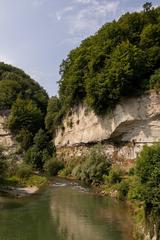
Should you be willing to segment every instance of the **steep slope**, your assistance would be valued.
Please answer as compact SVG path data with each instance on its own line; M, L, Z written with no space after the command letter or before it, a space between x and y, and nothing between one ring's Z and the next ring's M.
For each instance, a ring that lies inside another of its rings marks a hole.
M147 94L137 98L130 98L126 101L121 101L111 112L107 114L102 117L98 116L91 110L87 106L83 105L73 109L68 116L64 119L63 123L63 127L59 128L55 140L55 144L58 150L57 151L64 154L65 149L72 148L71 152L74 152L74 155L81 154L85 154L86 148L85 146L100 142L104 143L106 150L107 154L113 157L113 160L130 160L135 158L137 154L142 148L146 144L151 144L158 141L160 138L160 93L158 92L152 91ZM77 152L72 150L73 148L77 149ZM70 156L67 151L66 156ZM77 146L81 146L80 148Z
M19 142L19 151L21 149L21 153L23 153L33 144L33 140L34 136L40 128L44 128L44 119L46 112L47 104L48 100L48 96L46 92L38 83L33 80L26 74L22 70L7 64L0 62L0 146L7 153L5 154L14 153Z

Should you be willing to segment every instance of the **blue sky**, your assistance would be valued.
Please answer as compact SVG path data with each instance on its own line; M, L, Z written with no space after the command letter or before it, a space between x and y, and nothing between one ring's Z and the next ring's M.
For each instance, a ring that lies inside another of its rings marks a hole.
M36 80L46 89L50 96L57 94L57 82L59 79L59 66L63 59L65 59L69 51L73 48L79 45L80 41L93 33L106 22L108 22L118 18L119 16L127 11L140 11L145 1L141 0L13 0L0 0L0 60L14 65L21 68L33 78ZM152 1L153 5L157 6L160 4L160 0Z

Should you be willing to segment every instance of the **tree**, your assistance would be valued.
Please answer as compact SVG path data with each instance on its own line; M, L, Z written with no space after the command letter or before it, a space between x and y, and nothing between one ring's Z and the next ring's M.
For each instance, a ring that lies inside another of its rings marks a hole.
M160 223L159 219L160 213L160 143L156 143L150 147L149 146L145 146L138 158L136 164L136 173L139 179L139 185L141 200L144 201L144 206L146 221L148 223L150 232L150 239L151 237L152 239L155 226L156 226L156 235L158 240L160 236Z
M48 102L47 111L47 113L45 119L45 126L48 131L53 135L54 134L57 127L61 121L63 114L62 104L61 103L58 97L54 96L55 97L50 98Z
M150 2L146 2L143 6L144 12L149 12L152 8L152 3Z
M52 157L54 149L53 148L53 143L50 142L50 138L48 134L42 129L40 129L36 134L33 140L33 144L28 150L25 157L25 161L33 166L34 168L42 171L43 169L43 167L46 161L50 159Z
M61 117L73 107L85 102L98 114L106 113L109 109L113 108L121 98L127 97L131 95L136 95L144 92L149 86L149 79L156 69L160 67L160 31L159 26L160 12L159 8L152 8L152 3L146 2L144 5L144 11L124 14L118 21L114 21L106 24L92 36L86 39L76 48L69 53L66 60L63 60L60 70L61 76L59 83L59 96ZM55 115L49 114L46 119L46 123L55 127L61 121L57 121L58 111ZM50 119L55 119L54 124ZM49 118L49 115L54 117Z
M153 88L157 90L159 90L160 88L160 68L156 70L152 76L151 74L150 81L150 88L153 89Z
M2 147L0 147L0 179L3 179L7 172L7 169L8 167L5 155L4 155Z
M139 179L141 186L141 196L145 203L146 211L152 212L152 211L156 213L156 214L160 214L160 186L160 144L158 143L150 147L146 146L145 146L143 150L140 154L137 160L136 165L136 172L139 178Z
M40 110L32 100L24 100L20 98L18 98L11 108L11 112L9 116L8 123L8 125L11 131L17 134L21 129L24 129L29 131L33 133L33 134L37 132L39 128L43 125L42 114Z
M20 144L22 150L25 151L33 144L33 133L27 130L28 129L23 129L23 127L19 132L16 137L16 139Z
M34 145L38 146L37 147L37 148L42 149L46 148L48 144L49 140L49 137L46 132L42 129L40 129L36 134L33 141Z
M7 109L11 108L12 105L15 100L16 100L17 96L19 93L21 89L21 87L19 83L15 81L11 80L1 80L0 83L0 109Z

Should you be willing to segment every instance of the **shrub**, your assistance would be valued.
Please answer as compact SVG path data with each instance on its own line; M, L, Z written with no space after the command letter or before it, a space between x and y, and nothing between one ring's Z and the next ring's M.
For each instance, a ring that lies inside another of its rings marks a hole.
M39 187L45 183L47 182L47 178L43 176L33 175L34 176L30 176L27 181L26 184L29 186L35 186Z
M159 88L160 90L160 69L158 69L158 71L157 69L153 75L151 75L150 80L150 88L152 89L153 88L158 90Z
M123 199L126 198L129 190L129 181L127 180L122 180L118 185L118 191L119 199Z
M5 176L7 173L8 166L5 155L3 154L3 150L0 146L0 178L6 177Z
M44 162L43 164L42 153L43 155L42 151L39 150L36 145L34 145L30 148L29 148L25 156L25 161L27 164L31 164L35 169L41 170L43 167Z
M146 146L144 148L140 154L137 160L136 165L136 173L139 178L139 183L141 187L141 193L142 199L145 203L145 207L147 211L153 211L158 214L159 214L160 192L160 144L158 143L150 147Z
M44 168L46 172L49 176L56 176L60 170L61 170L65 167L64 166L63 162L59 161L55 159L51 159L49 160L45 163Z
M142 198L142 192L143 190L141 185L140 185L136 176L132 176L134 177L130 178L130 186L128 194L128 199L131 200L141 200Z
M33 144L34 143L28 150L25 156L25 161L30 164L36 169L42 171L43 169L44 164L47 160L51 158L54 152L53 143L51 143L50 138L50 137L44 130L40 129L36 134L33 140Z
M77 164L79 165L76 165L73 169L71 174L72 176L77 178L78 180L80 178L81 174L81 164Z
M105 176L105 183L113 184L120 183L124 175L124 171L120 168L118 167L113 166L115 167L112 167L110 171L108 176Z
M32 167L30 165L22 163L22 164L19 165L17 171L17 176L22 179L27 178L31 175L32 171Z
M93 148L92 148L89 154L84 161L81 166L81 170L82 171L78 170L79 175L79 179L84 181L88 183L94 183L92 184L99 183L103 182L103 176L107 174L108 174L111 164L110 160L107 159L101 146L97 146Z

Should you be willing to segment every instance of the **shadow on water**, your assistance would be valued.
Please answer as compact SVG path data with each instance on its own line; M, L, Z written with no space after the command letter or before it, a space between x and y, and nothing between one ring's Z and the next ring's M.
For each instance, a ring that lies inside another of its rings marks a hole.
M132 225L128 214L124 204L102 197L96 195L89 191L89 189L82 186L75 182L55 178L51 183L50 186L45 189L37 195L24 199L12 199L1 197L0 200L0 239L3 240L131 240Z

